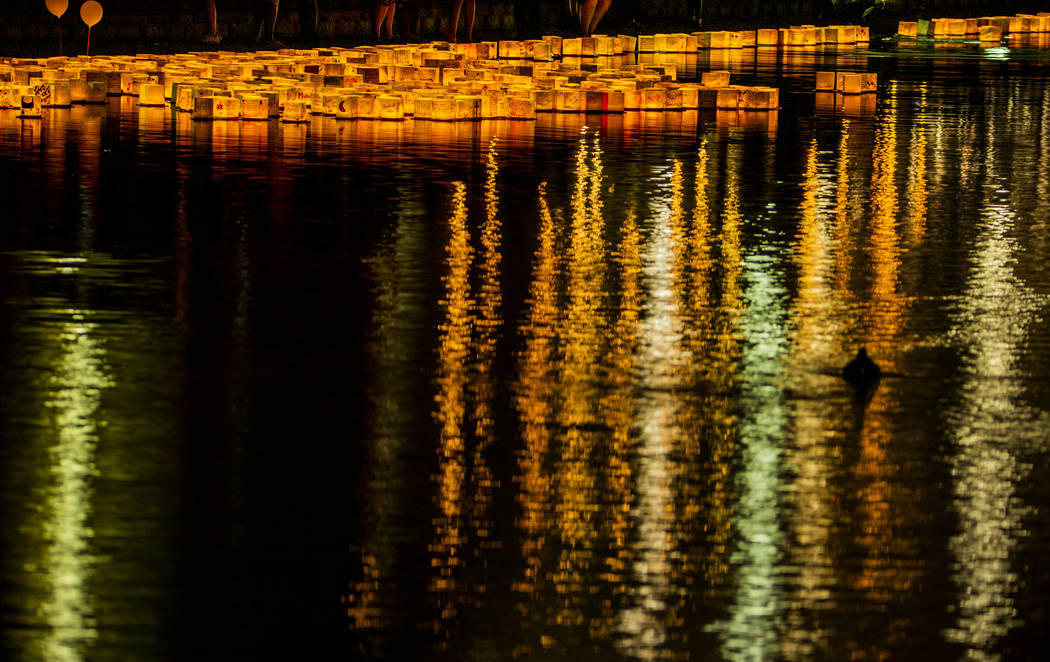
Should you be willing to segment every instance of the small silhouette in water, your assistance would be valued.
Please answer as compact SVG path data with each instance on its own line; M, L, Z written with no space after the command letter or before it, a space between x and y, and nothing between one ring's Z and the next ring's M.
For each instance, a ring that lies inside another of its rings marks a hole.
M881 370L877 364L869 357L865 349L861 347L853 359L843 368L842 375L846 380L858 388L863 388L872 386L877 383L881 376Z

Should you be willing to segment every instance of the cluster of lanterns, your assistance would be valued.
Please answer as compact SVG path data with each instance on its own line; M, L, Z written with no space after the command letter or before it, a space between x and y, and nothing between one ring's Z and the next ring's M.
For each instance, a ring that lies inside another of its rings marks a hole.
M961 39L969 37L977 37L982 43L999 42L1004 35L1046 34L1050 32L1050 12L1043 12L1036 14L1018 14L1014 16L1003 16L972 18L936 18L929 21L900 21L898 27L898 35L905 38L931 37L941 39Z
M726 31L625 36L598 35L571 39L551 35L538 40L418 44L253 52L198 52L169 55L51 57L44 59L0 59L0 108L18 109L22 118L41 117L46 107L62 107L77 103L104 103L110 96L136 96L139 106L169 106L200 121L277 119L286 123L306 122L316 114L340 119L425 120L535 119L537 112L602 113L703 109L773 111L779 107L779 91L774 87L730 85L728 70L703 72L699 82L678 82L675 64L620 64L623 55L696 52L706 50L864 43L868 38L867 29L857 26L797 26L776 30ZM836 78L834 90L840 93L872 92L875 79L857 74ZM81 5L80 15L89 29L102 18L100 3L90 0ZM58 18L68 9L68 0L46 0L48 9Z

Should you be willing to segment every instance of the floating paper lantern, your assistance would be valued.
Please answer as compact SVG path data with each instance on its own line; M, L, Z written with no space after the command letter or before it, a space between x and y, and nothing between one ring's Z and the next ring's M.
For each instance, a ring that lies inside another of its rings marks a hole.
M43 114L42 100L36 94L23 94L20 98L20 112L19 117L25 119L34 119L41 118Z
M219 120L240 119L240 99L229 97L198 96L194 101L192 120Z
M779 35L779 31L775 29L758 29L756 32L756 42L758 47L775 47L778 45Z
M775 87L753 86L744 89L741 101L741 107L746 110L774 110L778 108L779 104L779 92Z
M42 107L70 107L72 103L71 94L71 88L69 82L63 82L53 81L37 85L34 89L35 95L40 98Z
M701 84L705 86L716 87L726 86L730 84L730 72L723 70L702 72L701 77Z
M197 88L193 85L187 84L180 84L173 90L175 110L181 112L193 112L198 94Z
M836 78L835 90L841 94L855 94L872 93L877 91L877 74L871 73L851 73L837 72Z
M156 83L142 83L139 89L139 105L148 107L153 106L162 106L166 105L164 85Z
M298 124L310 121L310 116L308 111L307 104L300 101L286 101L280 111L280 121L287 124Z
M1002 35L1002 28L996 25L987 25L979 27L979 39L982 43L995 42L1000 42Z
M240 97L241 109L241 118L245 120L269 120L270 100L260 95L245 95Z

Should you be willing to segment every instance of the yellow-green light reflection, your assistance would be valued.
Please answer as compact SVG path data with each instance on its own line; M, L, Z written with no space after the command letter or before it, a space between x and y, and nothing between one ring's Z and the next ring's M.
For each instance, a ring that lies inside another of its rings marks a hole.
M67 662L84 659L86 648L97 636L93 600L89 587L95 564L91 519L99 428L105 424L98 419L103 391L112 385L105 363L105 350L96 336L98 328L86 310L61 311L67 321L62 322L57 338L61 352L55 364L46 407L52 411L56 442L49 450L52 480L45 493L43 531L46 549L39 568L49 586L49 595L38 608L48 627L41 641L43 659ZM57 267L60 272L76 266L63 261Z
M738 498L735 519L739 540L731 559L736 569L736 588L728 620L715 626L722 634L723 655L730 660L766 659L775 655L777 632L783 609L781 580L777 575L783 536L780 523L781 457L788 416L778 382L783 369L783 359L788 349L785 302L787 293L779 266L764 246L743 258L742 277L746 284L743 298L746 304L741 314L742 351L740 380L742 415L739 427L741 469L737 479ZM736 187L727 181L727 190Z

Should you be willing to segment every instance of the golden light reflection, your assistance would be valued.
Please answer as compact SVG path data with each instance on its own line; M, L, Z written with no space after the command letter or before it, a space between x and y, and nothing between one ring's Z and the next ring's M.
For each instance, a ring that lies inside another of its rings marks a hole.
M546 530L549 526L548 511L551 481L546 466L555 416L553 405L557 320L559 314L557 280L559 261L555 246L555 227L547 197L547 184L539 186L540 225L527 304L527 314L521 328L524 343L520 358L519 378L516 388L515 402L521 424L524 447L518 459L519 501L521 513L518 523L523 535L522 552L525 564L524 576L514 587L516 591L531 594L537 592L546 538Z
M469 230L465 182L454 183L444 298L445 320L439 327L438 368L435 416L440 424L439 465L437 504L440 514L434 521L434 540L429 549L434 573L429 591L437 603L437 619L433 625L436 633L452 632L451 622L462 614L463 606L475 606L488 591L485 572L474 572L484 565L484 553L498 543L492 536L492 500L496 484L487 457L495 437L494 400L498 388L491 371L501 328L501 281L502 232L499 214L498 179L499 175L497 141L491 141L486 160L485 217L480 233L480 253L476 264ZM476 300L471 287L471 274L476 265L479 281ZM438 647L450 646L453 642L444 639Z
M861 592L872 607L885 611L888 631L903 630L907 625L907 619L893 610L893 605L906 599L920 578L919 569L906 560L916 555L917 540L907 532L921 528L923 514L910 505L919 503L918 486L906 485L895 479L899 469L890 447L895 434L891 413L899 408L894 390L879 387L859 420L855 432L859 453L853 471L858 487L856 511L853 515L854 541L863 556L858 568L848 576L849 587ZM901 241L898 224L898 194L896 182L896 163L900 153L897 132L897 84L890 84L885 101L885 111L876 128L873 154L871 189L872 200L868 256L871 263L870 294L862 305L861 336L864 345L877 351L884 371L895 371L895 357L900 350L902 330L910 302L910 298L900 291ZM885 660L890 654L889 642L878 643L851 641L847 643L854 656Z
M850 181L851 166L849 145L850 141L850 121L843 118L836 163L837 187L836 191L834 237L837 248L835 270L835 290L842 296L848 295L852 262L851 242L849 240L851 226Z
M822 400L805 398L794 402L794 437L789 455L795 475L792 490L794 507L790 523L793 543L788 552L792 565L798 569L788 596L784 630L779 654L787 660L809 660L815 657L833 633L826 616L839 607L835 597L838 593L836 563L831 547L834 524L838 519L837 500L828 485L829 478L835 474L838 452L828 435L826 405ZM798 293L791 309L796 331L792 340L792 354L796 359L817 360L842 353L842 338L847 331L834 321L843 319L832 285L831 241L818 197L821 192L817 141L813 138L807 151L800 208L800 225L792 251L798 270ZM828 380L824 376L807 372L798 376L794 388L818 393ZM840 151L837 166L839 182L835 192L839 205L843 205L844 158Z
M913 132L913 143L910 151L911 155L908 208L908 229L912 245L923 242L926 231L926 214L928 199L927 172L927 137L926 130L928 103L928 85L924 82L920 87L919 107Z
M434 522L435 536L430 548L432 566L436 574L431 579L430 594L437 602L438 616L434 626L435 632L450 631L441 624L458 616L456 568L462 564L467 538L463 529L464 503L468 497L464 490L467 477L465 432L470 365L468 361L474 317L474 305L469 278L473 255L467 223L466 185L462 182L454 182L452 197L452 213L449 223L449 238L446 250L448 271L444 278L445 294L440 303L445 311L445 321L439 326L440 334L437 375L436 416L440 426L439 461L437 504L440 513Z
M43 533L47 548L39 569L45 576L50 587L48 599L37 608L48 624L41 643L43 659L67 662L84 659L86 648L97 637L93 601L89 586L95 564L93 539L95 535L90 523L94 490L93 484L97 471L95 460L100 428L99 411L103 392L113 385L106 366L105 349L97 337L98 325L90 321L89 311L70 310L58 336L62 353L52 375L47 407L53 412L56 437L55 445L49 449L53 482L48 486L45 498Z
M898 153L897 130L897 100L895 84L891 84L885 100L885 113L876 130L872 159L871 214L868 253L871 264L871 291L864 313L864 336L866 346L887 347L897 337L902 324L907 301L899 291L900 255L901 251L897 223L899 205L895 179Z
M487 454L495 439L493 406L497 388L492 372L501 326L502 287L501 282L502 229L499 213L499 172L497 140L492 139L486 159L485 203L485 220L481 229L480 284L475 322L473 393L474 407L473 415L475 442L471 465L471 524L482 548L487 548L497 543L491 537L491 502L496 483L487 460ZM483 594L487 589L483 582L471 589Z
M682 344L692 357L689 361L690 380L695 389L694 397L687 399L682 408L682 429L695 431L682 439L682 466L677 476L677 536L684 541L700 539L710 552L701 559L690 554L683 561L681 582L720 597L729 582L729 543L732 530L732 480L729 467L735 446L735 422L732 388L737 370L738 347L736 321L739 270L737 265L728 265L722 285L723 298L719 301L713 253L716 233L712 220L714 209L709 189L717 189L716 181L709 172L710 146L705 137L698 148L693 186L694 210L685 221L679 280L676 288L685 312ZM735 175L730 175L721 233L723 253L739 256L739 217Z
M602 343L606 333L604 314L604 281L606 274L602 193L604 182L600 137L583 130L580 136L575 165L575 180L571 196L566 271L565 309L559 325L563 356L557 393L558 403L557 425L564 431L554 457L554 517L557 534L558 556L557 568L547 576L556 593L548 624L556 631L567 626L584 627L593 635L607 639L613 617L611 607L591 615L588 608L594 588L591 578L600 573L596 553L600 533L597 527L600 469L595 462L596 451L607 439L607 427L598 409Z

